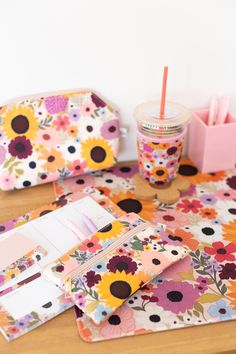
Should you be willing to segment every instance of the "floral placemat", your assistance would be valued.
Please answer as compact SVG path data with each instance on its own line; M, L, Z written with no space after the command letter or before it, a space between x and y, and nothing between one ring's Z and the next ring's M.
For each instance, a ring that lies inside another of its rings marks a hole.
M59 195L74 191L88 185L95 185L101 193L108 196L122 209L127 212L135 212L147 220L164 223L174 232L174 236L167 237L167 242L176 245L186 244L191 250L190 255L183 260L168 269L147 286L133 296L113 315L101 325L97 326L77 309L77 323L80 334L85 341L96 341L131 335L140 334L228 320L236 319L236 174L236 170L206 174L201 174L189 159L183 157L179 171L179 173L189 179L191 186L188 192L182 193L181 198L176 204L169 206L161 204L154 200L148 201L137 199L133 192L134 188L132 178L138 169L136 163L121 164L109 170L55 183L55 193ZM130 261L128 255L124 254L128 263Z

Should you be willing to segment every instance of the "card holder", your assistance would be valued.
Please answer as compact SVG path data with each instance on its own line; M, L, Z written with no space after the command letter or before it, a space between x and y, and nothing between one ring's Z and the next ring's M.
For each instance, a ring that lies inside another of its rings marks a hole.
M42 247L40 246L36 246L32 251L28 252L23 256L18 259L14 262L9 265L4 269L0 270L0 286L4 285L5 284L10 280L14 278L19 274L23 272L41 260L42 258L43 257L47 255L47 251Z
M156 228L148 222L138 218L143 221L134 225L127 233L127 231L122 234L109 246L84 263L71 273L67 275L64 282L65 286L65 296L72 299L73 302L97 324L105 320L127 300L132 295L139 289L149 282L169 266L187 255L190 250L186 247L168 245L162 238L166 233L160 227ZM128 213L127 217L132 216L133 215Z
M31 239L23 234L18 232L15 232L4 239L0 241L0 286L5 284L12 279L17 277L17 275L23 272L30 267L41 260L41 258L47 255L47 251L41 246Z

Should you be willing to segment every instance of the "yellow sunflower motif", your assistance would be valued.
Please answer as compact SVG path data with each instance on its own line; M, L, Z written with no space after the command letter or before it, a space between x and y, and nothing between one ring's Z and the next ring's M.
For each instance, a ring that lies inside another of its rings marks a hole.
M109 224L104 227L99 231L95 234L97 238L104 241L105 240L112 239L112 238L120 236L125 228L125 227L122 223L117 220Z
M125 192L120 192L117 194L111 194L109 197L112 201L118 205L121 209L127 213L133 212L138 214L141 217L147 220L151 220L155 219L156 211L157 213L158 202L154 200L150 200L138 199L135 194L134 194L129 191Z
M28 107L24 107L20 105L19 106L15 106L10 110L6 111L4 118L3 128L5 132L9 139L13 139L17 137L17 136L21 136L24 135L27 139L32 140L35 138L38 125L38 122L35 116L34 117L34 112Z
M103 275L101 280L97 286L97 291L99 295L100 299L104 301L106 305L112 309L121 306L123 302L135 292L138 290L141 282L141 279L136 275L130 273L126 274L125 271L119 272L118 270L114 273L106 273Z
M152 175L159 180L163 181L164 180L168 178L168 170L164 167L158 166L152 169Z
M115 163L114 155L112 151L111 145L105 140L101 138L90 138L81 143L81 155L83 159L87 162L88 168L92 170L101 169L107 168Z

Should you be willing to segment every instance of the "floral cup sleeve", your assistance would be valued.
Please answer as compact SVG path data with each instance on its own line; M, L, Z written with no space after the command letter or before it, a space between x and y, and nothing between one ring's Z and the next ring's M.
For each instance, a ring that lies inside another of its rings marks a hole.
M162 229L156 229L149 223L144 221L136 216L136 221L128 231L126 230L108 247L91 258L71 273L66 276L65 280L66 296L71 298L73 302L97 324L105 320L127 300L132 295L139 289L150 281L169 266L187 255L189 251L187 247L167 245L162 239L165 233ZM133 218L133 214L127 214L126 219Z

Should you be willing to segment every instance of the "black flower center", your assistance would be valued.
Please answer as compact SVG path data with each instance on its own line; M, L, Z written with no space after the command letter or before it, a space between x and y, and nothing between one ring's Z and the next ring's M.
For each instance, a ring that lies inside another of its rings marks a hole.
M132 212L136 213L140 213L142 210L142 203L141 205L140 201L130 198L126 198L128 199L124 199L118 202L117 204L120 208L128 213Z
M116 127L114 126L110 126L112 127L108 127L110 128L108 129L110 133L112 133L116 131Z
M208 236L211 236L216 232L210 227L206 227L202 228L203 235L204 234Z
M100 146L96 146L91 150L90 155L92 160L98 163L100 163L104 161L106 157L106 151Z
M108 320L108 322L112 325L119 325L121 322L120 317L117 315L112 315Z
M225 314L226 312L227 311L223 308L220 308L218 312L221 314Z
M18 152L24 152L25 150L25 145L24 144L19 142L19 144L18 142L15 146L15 150Z
M131 294L132 290L131 291L131 286L125 281L114 281L110 286L110 291L113 296L120 299L124 299L128 298Z
M92 132L93 131L93 127L90 125L89 124L86 128L88 132Z
M218 250L217 248L217 253L220 254L226 254L227 252L225 248L219 248Z
M77 181L76 179L76 184L79 184L80 185L85 183L86 182L82 179L78 179Z
M161 176L164 175L165 172L162 170L157 170L156 173L157 176Z
M122 261L118 263L117 262L116 269L120 271L120 272L124 270L126 271L129 267L127 263L126 262L122 262Z
M168 238L171 240L176 241L180 241L181 243L182 239L182 238L178 236L168 235Z
M88 242L87 245L88 248L90 248L94 246L94 243L92 242Z
M161 320L159 315L155 314L151 315L150 314L149 319L150 321L156 323L161 321L159 320Z
M11 126L13 131L18 134L23 134L27 132L29 128L29 122L27 117L23 115L18 115L12 119Z
M183 294L181 292L177 291L171 291L167 293L167 298L172 302L178 302L182 301L183 297Z
M55 161L55 157L52 155L50 155L47 160L49 161L47 162L53 163L51 162Z
M184 165L180 165L179 170L178 172L182 175L187 176L193 176L197 174L198 173L198 169L194 166L186 164L182 164Z
M108 224L99 230L99 232L103 232L101 233L105 232L104 233L108 232L112 230L112 224L110 223Z
M129 167L124 166L120 168L120 171L124 173L126 173L130 172L131 168Z
M152 258L152 263L155 265L159 265L161 263L159 259L155 258L153 260Z

